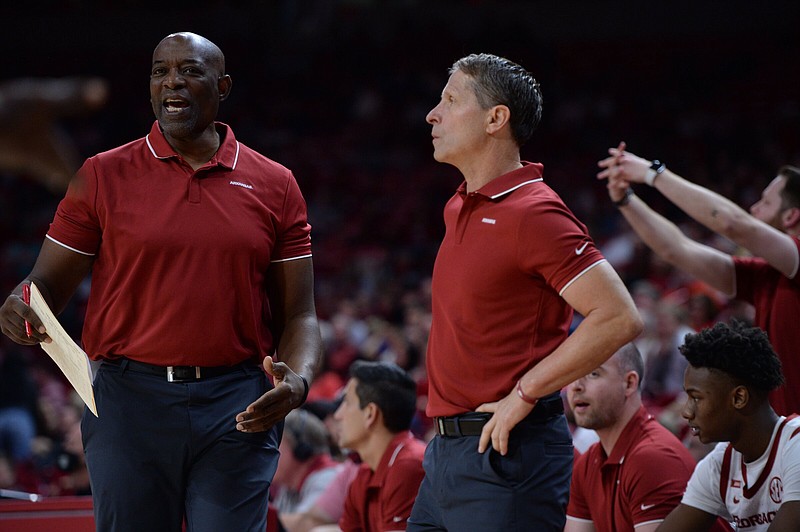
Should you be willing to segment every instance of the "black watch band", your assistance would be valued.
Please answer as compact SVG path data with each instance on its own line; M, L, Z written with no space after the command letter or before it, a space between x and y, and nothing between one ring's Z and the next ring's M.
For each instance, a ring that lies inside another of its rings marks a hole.
M612 202L617 208L628 205L632 196L634 195L634 190L630 187L628 187L625 192L625 194L621 199Z

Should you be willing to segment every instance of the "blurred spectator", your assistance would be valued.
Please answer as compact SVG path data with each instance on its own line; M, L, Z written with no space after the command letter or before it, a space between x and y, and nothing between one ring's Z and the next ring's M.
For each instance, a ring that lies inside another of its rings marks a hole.
M338 523L342 530L372 532L405 529L423 474L422 461L426 444L413 436L409 429L416 410L416 384L408 373L394 363L383 361L357 361L351 368L351 377L346 387L343 401L334 417L341 423L339 442L341 446L357 452L363 461L358 473L349 486L342 516Z
M290 412L285 419L283 435L280 445L280 457L270 490L271 494L270 506L278 513L279 520L282 514L293 514L306 512L335 477L338 471L339 464L330 456L329 435L322 421L313 414L302 409L297 409Z
M693 332L685 323L685 308L663 300L658 305L656 311L656 334L653 342L648 345L642 354L645 361L645 368L642 389L642 394L645 405L656 414L666 405L673 401L683 390L683 376L686 365L685 358L680 355L679 348L686 334Z

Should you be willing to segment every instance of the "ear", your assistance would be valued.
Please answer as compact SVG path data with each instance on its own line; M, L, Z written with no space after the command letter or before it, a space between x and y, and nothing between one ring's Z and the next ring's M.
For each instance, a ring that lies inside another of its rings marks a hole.
M639 387L639 376L637 372L631 370L626 373L624 378L625 388L625 395L630 396L637 392Z
M731 406L737 410L741 410L747 406L749 402L749 390L744 386L740 385L733 388L730 395L731 401Z
M220 101L224 101L229 95L232 87L232 79L228 74L221 76L218 80L218 85L219 97Z
M495 134L510 122L510 109L505 105L494 105L488 112L486 131L489 134Z
M364 415L365 428L369 428L374 427L380 415L380 411L375 403L370 403L363 409Z
M800 224L800 208L796 207L791 207L784 210L781 215L782 224L785 229L790 229Z

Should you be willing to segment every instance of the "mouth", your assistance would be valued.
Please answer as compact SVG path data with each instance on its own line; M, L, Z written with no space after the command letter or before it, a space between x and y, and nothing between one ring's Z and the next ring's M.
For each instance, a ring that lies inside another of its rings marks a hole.
M700 430L697 426L691 425L689 425L689 429L692 435L698 437L699 437L700 431Z
M189 107L189 103L185 100L177 98L168 98L163 101L163 106L167 114L176 114L181 112Z
M587 402L583 401L575 401L572 407L573 413L578 414L584 413L589 407L591 405Z

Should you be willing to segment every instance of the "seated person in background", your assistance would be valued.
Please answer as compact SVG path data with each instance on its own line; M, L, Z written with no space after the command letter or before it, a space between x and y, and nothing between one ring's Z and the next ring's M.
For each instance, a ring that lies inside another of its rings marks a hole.
M800 530L800 418L778 416L769 403L769 393L784 383L780 362L763 330L733 321L731 325L719 322L712 328L687 336L681 351L688 361L684 385L688 398L683 413L693 432L703 443L720 442L711 453L699 462L689 482L680 505L672 511L659 528L659 532L688 532L708 530L718 515L733 522L738 530L779 532Z
M578 426L596 431L600 440L577 458L574 464L565 532L618 531L653 531L679 502L695 464L690 454L678 439L649 414L642 405L640 385L643 375L643 360L634 343L627 343L597 369L570 384L567 389L568 402Z
M301 513L281 513L280 522L286 532L308 532L324 525L333 525L332 530L338 530L337 524L343 515L345 500L349 486L359 471L360 462L353 459L358 457L348 457L342 463L336 476L319 496L309 509Z
M343 516L339 522L340 529L346 532L370 532L404 530L420 484L424 476L422 465L425 443L412 435L410 428L416 409L416 384L406 371L393 363L356 361L351 367L343 401L334 417L340 424L339 446L357 452L363 461L347 493ZM320 530L339 530L334 527L328 527Z
M313 414L301 409L295 409L286 417L280 447L280 457L271 488L272 499L270 505L278 514L279 519L284 513L298 513L308 510L337 474L339 465L330 455L328 433L322 421Z

